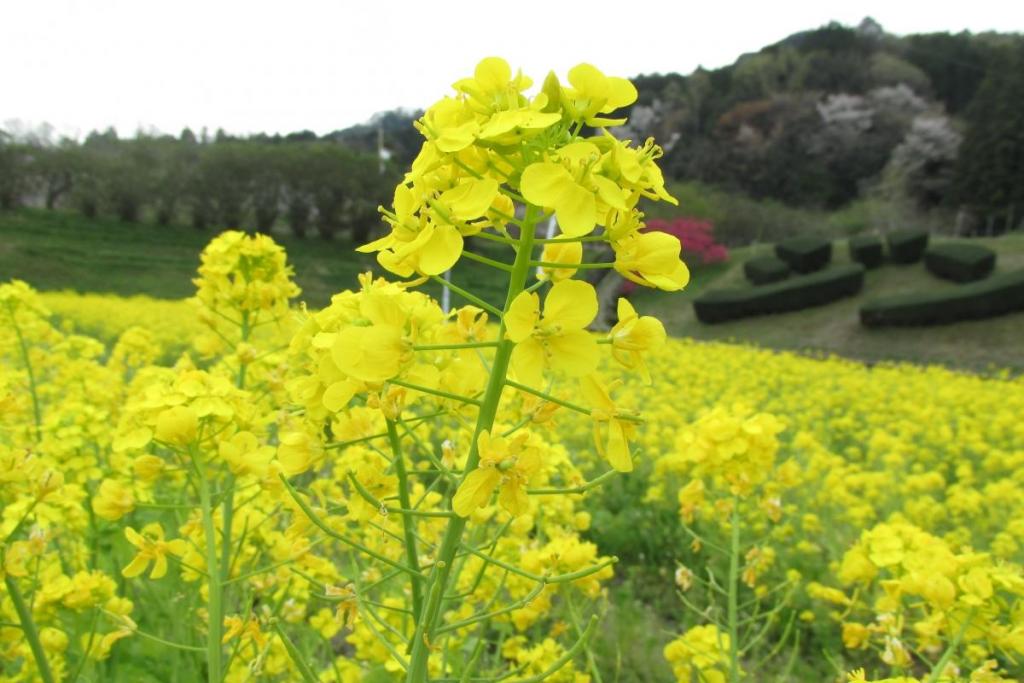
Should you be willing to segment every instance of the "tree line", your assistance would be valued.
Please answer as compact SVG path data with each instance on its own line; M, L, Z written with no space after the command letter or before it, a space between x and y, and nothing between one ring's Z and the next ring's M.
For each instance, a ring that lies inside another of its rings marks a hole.
M139 134L132 138L119 138L114 130L90 133L82 143L65 139L55 143L31 138L17 140L0 132L0 208L11 208L27 202L51 208L72 208L89 217L110 216L128 222L150 222L160 225L189 224L198 229L237 228L266 232L285 226L298 237L316 233L327 240L344 233L356 241L365 240L379 220L377 205L389 203L397 177L397 164L383 162L376 154L330 137L319 138L309 132L283 136L232 137L220 132L210 140L186 130L177 136Z

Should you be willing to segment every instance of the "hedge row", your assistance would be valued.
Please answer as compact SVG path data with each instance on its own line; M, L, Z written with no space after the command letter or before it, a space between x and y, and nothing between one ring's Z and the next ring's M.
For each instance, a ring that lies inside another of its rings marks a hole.
M897 263L906 264L915 263L921 260L928 243L929 234L926 230L912 229L893 231L887 235L887 239L891 260Z
M773 256L763 256L750 259L744 265L744 272L747 279L755 285L767 284L783 280L789 276L790 268L788 264L780 259Z
M745 289L727 289L710 291L694 300L695 313L699 321L706 323L717 323L757 315L793 311L829 303L844 297L856 294L863 287L864 269L859 263L834 267L812 274L792 278L778 283Z
M815 237L796 237L777 243L775 247L776 256L787 263L792 270L798 273L809 273L818 271L825 267L830 261L832 247L829 241Z
M982 281L932 292L904 295L871 301L865 304L860 311L861 323L868 327L946 324L964 320L992 317L1016 311L1024 311L1024 269L1012 272L1000 274Z
M884 258L882 239L874 235L861 235L850 238L849 245L850 257L852 261L863 264L866 268L874 268L880 266Z
M983 246L976 244L959 242L942 244L929 248L925 255L925 266L933 274L939 277L961 283L983 279L989 275L994 268L996 260L995 252Z

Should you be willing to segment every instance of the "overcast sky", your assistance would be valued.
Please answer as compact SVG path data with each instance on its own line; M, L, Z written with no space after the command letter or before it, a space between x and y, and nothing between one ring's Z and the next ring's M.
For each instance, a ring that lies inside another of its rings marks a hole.
M223 128L233 133L311 131L323 133L367 120L375 112L400 107L424 107L449 92L451 82L470 73L481 56L501 55L540 83L550 68L561 74L577 62L589 61L608 73L621 76L719 67L795 32L836 20L852 26L870 14L891 34L937 31L1022 31L1024 16L1019 0L930 3L924 5L899 0L846 2L635 1L610 3L560 0L389 2L385 1L237 0L4 0L0 20L0 121L50 122L62 132L78 134L113 125L125 136L141 127L176 133L186 126Z

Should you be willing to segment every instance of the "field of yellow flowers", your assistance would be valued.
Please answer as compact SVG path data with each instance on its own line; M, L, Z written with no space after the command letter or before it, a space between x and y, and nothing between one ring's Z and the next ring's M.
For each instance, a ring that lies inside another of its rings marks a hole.
M581 132L617 124L605 115L637 98L631 85L584 64L571 69L566 86L552 74L532 100L522 94L532 81L490 57L419 121L424 147L384 215L391 232L368 246L390 279L367 274L319 311L303 307L285 252L268 236L225 231L199 256L194 298L184 301L36 292L23 281L0 284L0 681L590 682L676 679L679 683L761 681L984 683L1021 680L1024 654L1024 381L1008 374L984 377L913 365L877 365L666 338L662 324L621 298L610 333L588 332L599 306L594 288L579 272L611 268L641 286L676 292L689 280L675 236L644 231L638 198L671 201L655 163L661 149ZM654 661L622 667L636 643L606 638L616 627L608 600L628 576L643 576L671 600L650 607L671 615ZM502 309L457 286L452 294L470 303L448 311L416 288L467 258L495 268L508 286ZM472 253L469 235L506 247L509 261ZM540 221L556 215L560 234L538 239ZM597 241L615 261L586 261Z
M223 624L229 680L295 680L284 632L309 657L320 680L392 680L387 623L399 628L408 594L371 600L368 585L385 577L358 566L328 530L350 528L387 558L402 552L384 506L369 503L346 487L340 471L368 467L386 429L379 411L357 407L331 425L335 443L325 449L293 426L285 395L289 345L300 314L295 311L255 332L251 366L199 321L196 302L34 292L18 282L0 289L3 315L2 458L5 593L0 638L4 681L36 680L36 667L21 616L27 610L55 680L197 680L202 677L208 593L204 589L203 532L188 475L163 457L180 431L173 408L201 400L217 421L243 421L210 438L223 475L217 486L238 488L227 580L232 588ZM664 653L680 681L723 681L729 647L727 586L733 529L738 530L740 662L751 680L792 667L791 658L816 660L824 681L862 666L878 676L920 673L941 662L950 673L935 680L1018 680L1024 648L1021 563L1024 538L1024 380L1010 377L982 377L908 365L866 367L836 358L815 359L736 346L671 340L646 360L654 382L630 381L616 391L623 405L643 409L646 421L634 428L636 497L618 503L663 510L679 526L660 535L681 539L664 573L678 590L678 636L664 635ZM501 591L522 605L493 618L502 646L487 654L514 670L539 671L561 657L584 609L601 615L601 595L617 580L609 565L581 581L536 592L516 576L482 578L481 600L459 608L468 617ZM611 493L568 495L555 509L545 497L530 498L530 513L503 555L537 572L573 572L605 557L588 527ZM531 429L543 435L557 484L583 487L602 471L587 418L541 401L523 408ZM331 526L315 528L267 472L299 473L311 467L334 476L309 484ZM425 457L448 460L459 431L457 411L443 429L409 430ZM553 680L599 680L593 656L578 651ZM153 416L157 442L136 433L143 415ZM370 495L384 499L394 486L383 473ZM241 367L248 367L245 389L236 385ZM444 410L443 398L423 414ZM158 674L155 662L175 662Z

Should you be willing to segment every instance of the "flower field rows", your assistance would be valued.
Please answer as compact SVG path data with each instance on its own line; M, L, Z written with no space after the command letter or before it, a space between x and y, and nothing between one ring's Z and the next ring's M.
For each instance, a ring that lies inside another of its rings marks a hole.
M622 404L643 409L647 421L635 430L637 477L648 495L629 504L665 508L678 518L680 538L695 536L673 550L680 565L671 567L684 597L705 619L678 602L680 638L666 638L665 654L684 682L698 669L707 680L719 680L723 646L715 591L703 585L710 571L725 576L727 559L712 548L728 544L731 489L739 491L742 601L763 595L763 613L778 611L768 637L788 640L774 657L819 656L807 643L829 648L839 668L894 672L938 659L968 613L974 620L956 645L953 661L965 677L997 660L1014 675L1024 644L1019 598L1024 519L1021 467L1024 456L1024 381L903 365L867 367L835 358L815 359L736 346L671 340L647 359L654 383L629 382L617 391ZM218 411L245 414L247 429L216 437L219 457L248 492L231 524L240 538L235 611L225 619L227 642L236 652L228 676L243 681L257 661L263 676L288 681L293 665L269 621L274 613L309 653L322 653L323 679L363 680L369 670L387 671L390 654L372 632L374 617L360 617L344 551L307 522L266 471L300 471L311 458L318 472L335 472L321 484L325 494L355 505L345 514L386 557L398 556L402 543L387 536L388 516L345 489L340 470L372 466L372 451L361 445L323 451L306 442L269 398L282 396L292 319L259 335L270 352L252 366L252 386L267 398L253 406L227 386L237 374L237 357L212 354L192 304L94 295L40 294L5 284L4 306L15 307L39 394L40 439L33 439L33 411L17 338L4 326L4 573L30 600L47 658L66 679L79 666L93 679L120 670L128 681L149 658L177 657L185 681L200 667L195 650L165 647L147 634L194 648L204 630L202 534L193 509L166 502L188 499L181 473L125 443L132 413L160 387L198 382ZM574 571L603 556L586 538L597 495L571 495L555 510L546 499L533 497L506 554L541 572L557 553L560 571ZM578 600L551 586L505 616L503 657L541 668L561 655L556 626L615 581L610 567L572 585ZM531 414L558 482L576 486L603 469L593 447L590 419L538 401ZM22 634L8 624L2 633L5 680L32 680L33 660ZM335 438L353 440L385 431L380 413L360 408L335 424ZM458 421L419 436L444 458ZM532 591L514 582L502 586L481 582L487 600L500 590L520 600ZM181 345L183 336L198 344L166 367L151 363ZM47 324L46 308L61 310L62 331ZM18 622L14 604L5 595L3 621ZM586 658L578 655L572 680L586 679ZM542 537L529 533L538 518L551 530ZM74 334L81 326L113 344ZM509 517L494 506L477 514ZM374 496L394 488L385 478ZM409 596L381 601L397 607ZM770 642L751 650L770 655ZM160 322L144 317L158 309Z

